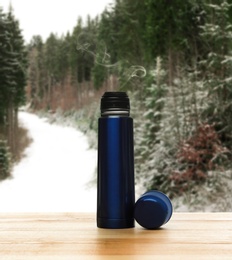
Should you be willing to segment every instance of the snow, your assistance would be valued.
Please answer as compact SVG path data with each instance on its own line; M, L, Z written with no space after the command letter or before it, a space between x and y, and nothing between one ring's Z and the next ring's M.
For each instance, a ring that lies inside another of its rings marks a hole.
M88 148L88 142L86 136L74 128L55 125L49 123L35 115L25 112L20 112L19 117L20 123L29 130L29 133L33 141L29 147L25 150L25 156L13 169L13 178L0 182L0 212L94 212L96 209L96 187L88 184L93 178L96 168L97 151Z

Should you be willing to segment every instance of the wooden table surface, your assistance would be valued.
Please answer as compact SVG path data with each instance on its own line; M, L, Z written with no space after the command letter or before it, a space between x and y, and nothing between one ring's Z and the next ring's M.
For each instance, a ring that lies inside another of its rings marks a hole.
M89 259L113 260L118 259L138 259L143 260L156 259L232 259L232 213L174 213L171 219L162 229L156 230L146 230L137 225L134 229L129 229L113 230L107 229L97 229L95 221L95 214L74 213L0 213L0 259L20 259L24 260L31 259L50 259L54 260L61 259L80 259L84 260Z

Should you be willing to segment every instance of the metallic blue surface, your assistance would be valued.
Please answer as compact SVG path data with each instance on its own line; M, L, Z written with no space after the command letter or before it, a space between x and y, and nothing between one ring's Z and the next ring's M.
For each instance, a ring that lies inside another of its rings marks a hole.
M97 210L97 226L103 228L129 228L134 227L134 204L135 200L134 191L134 166L133 123L132 118L125 116L126 117L115 116L99 117L98 142L98 177Z
M136 220L139 224L145 228L150 229L156 229L165 224L169 221L172 215L173 209L170 199L163 193L159 191L155 190L152 190L147 192L138 199L135 205L135 210L134 215Z

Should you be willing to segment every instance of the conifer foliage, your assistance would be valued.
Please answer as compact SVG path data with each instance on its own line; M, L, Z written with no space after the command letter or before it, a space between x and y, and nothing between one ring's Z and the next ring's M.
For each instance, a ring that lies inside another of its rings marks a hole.
M13 14L11 9L6 15L2 10L0 7L0 138L1 160L1 164L0 175L7 176L6 172L10 170L8 166L10 159L8 156L9 152L12 154L12 157L17 157L17 147L18 111L18 107L23 104L25 99L26 73L26 65L27 63L24 43L18 23Z

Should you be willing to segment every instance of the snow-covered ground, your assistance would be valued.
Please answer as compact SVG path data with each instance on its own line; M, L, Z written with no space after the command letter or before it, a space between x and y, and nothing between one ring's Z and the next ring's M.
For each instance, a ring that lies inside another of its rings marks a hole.
M26 149L24 158L13 168L13 178L0 182L0 212L39 212L43 211L50 212L91 212L96 211L96 187L90 187L89 183L93 177L96 169L97 157L96 150L89 150L88 145L87 138L80 132L73 128L49 124L46 119L42 119L33 114L25 112L20 112L19 117L20 123L29 130L29 133L33 141L30 146Z

